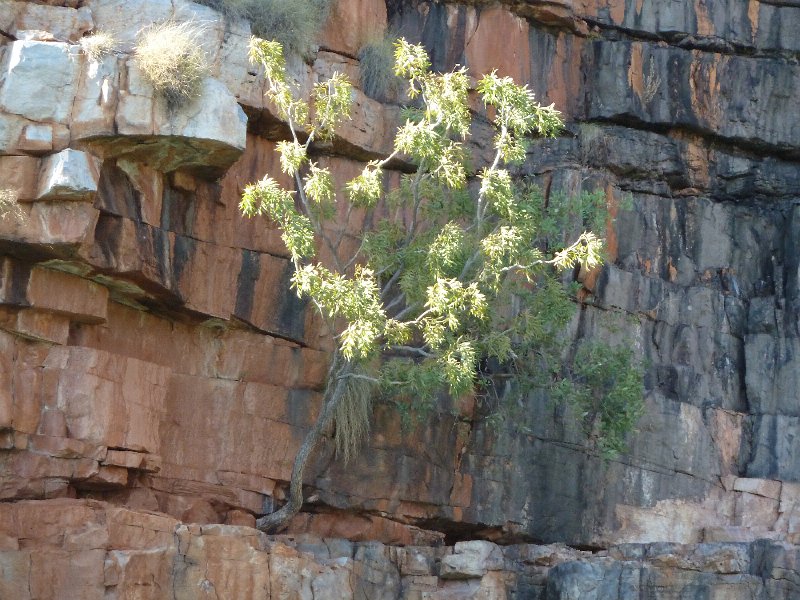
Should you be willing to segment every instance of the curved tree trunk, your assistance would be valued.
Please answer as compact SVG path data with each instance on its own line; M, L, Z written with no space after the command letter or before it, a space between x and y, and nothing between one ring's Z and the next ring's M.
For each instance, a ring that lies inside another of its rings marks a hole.
M295 458L291 475L289 490L289 497L285 505L278 510L257 520L255 525L259 530L271 533L275 533L285 529L289 522L300 510L303 504L303 493L302 489L305 467L315 451L321 439L331 424L338 405L344 397L347 385L344 378L352 369L351 364L341 359L337 353L334 357L328 373L327 385L323 399L322 407L316 421L307 434Z

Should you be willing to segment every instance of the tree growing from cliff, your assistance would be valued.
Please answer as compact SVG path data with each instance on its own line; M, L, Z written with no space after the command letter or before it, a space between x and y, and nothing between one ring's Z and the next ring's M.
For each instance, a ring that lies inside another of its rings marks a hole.
M526 382L554 385L558 390L587 388L590 379L570 376L556 344L572 313L572 303L558 273L578 266L589 270L601 264L602 240L592 232L580 230L569 240L563 226L567 219L581 221L597 198L563 199L548 206L532 186L517 188L506 166L524 161L528 136L555 136L562 126L560 115L552 106L541 106L528 89L492 72L480 79L476 89L494 129L490 161L476 173L469 172L466 143L473 120L469 105L470 81L464 68L441 74L431 72L428 56L422 47L399 40L395 47L395 73L406 80L413 107L406 109L405 122L397 131L391 156L368 162L361 173L344 185L346 199L339 199L331 171L312 160L315 142L330 140L351 109L351 85L340 73L314 86L309 103L298 98L288 77L280 43L252 38L250 59L265 69L269 97L290 129L290 138L277 144L282 171L294 180L294 190L285 189L270 175L246 187L240 206L246 216L264 215L279 225L294 268L292 286L299 296L309 299L323 317L336 342L329 368L319 416L307 435L294 461L287 503L282 508L258 520L259 529L279 531L303 505L302 485L306 466L324 436L332 432L338 454L348 461L368 431L372 398L378 395L391 399L406 413L429 410L442 393L504 396L510 376L520 390ZM587 389L582 396L595 429L605 427L602 397ZM344 229L354 213L366 224L359 243L349 245ZM398 185L387 190L389 164L407 166ZM633 417L636 410L624 405L622 409ZM604 383L607 392L617 383Z

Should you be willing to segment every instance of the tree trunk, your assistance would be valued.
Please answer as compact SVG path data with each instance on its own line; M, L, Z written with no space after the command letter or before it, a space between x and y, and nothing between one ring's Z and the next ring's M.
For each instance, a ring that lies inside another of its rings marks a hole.
M276 533L286 528L289 522L300 510L303 504L303 493L302 489L305 467L315 451L321 439L331 423L337 407L344 397L347 386L344 377L352 371L352 365L335 355L328 375L327 384L320 413L316 421L307 434L295 458L291 475L289 490L289 497L285 505L278 510L257 520L255 525L259 530L271 533Z

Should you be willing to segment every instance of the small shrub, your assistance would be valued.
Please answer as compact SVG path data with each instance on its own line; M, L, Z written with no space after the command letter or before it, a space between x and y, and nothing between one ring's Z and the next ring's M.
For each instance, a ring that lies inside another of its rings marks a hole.
M200 96L202 81L208 70L206 55L199 43L203 28L191 22L178 23L169 21L149 26L141 32L135 52L136 63L157 92L167 100L168 105L175 107Z
M641 96L642 104L647 105L656 97L661 85L661 78L656 69L654 62L654 58L651 55L649 63L649 71L647 74L643 74L643 90Z
M394 74L394 54L393 39L389 35L367 43L359 50L358 55L360 66L362 91L369 96L376 99L383 99L395 93L401 88L402 80Z
M625 439L628 433L634 429L637 422L644 412L644 386L642 369L636 363L632 349L626 348L614 348L602 343L586 343L580 347L576 355L573 374L576 384L571 391L571 399L578 408L586 432L605 456L612 456L625 452L627 448Z
M93 61L98 61L112 52L116 46L117 42L113 35L107 32L96 32L94 34L81 38L79 43L84 53Z
M19 203L17 193L9 189L0 189L0 221L12 220L20 222L26 220L26 215Z
M304 55L309 55L315 38L327 18L331 0L198 0L198 3L209 6L232 18L243 18L250 21L253 35L280 42L286 52Z

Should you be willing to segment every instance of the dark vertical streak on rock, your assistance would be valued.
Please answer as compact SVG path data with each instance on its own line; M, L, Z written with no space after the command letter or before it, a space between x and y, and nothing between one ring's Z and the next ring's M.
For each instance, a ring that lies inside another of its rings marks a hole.
M141 195L135 188L123 170L119 168L114 160L105 161L101 170L97 193L94 206L103 212L112 214L141 222L142 218L141 209Z
M784 296L785 300L784 321L786 334L790 337L796 337L800 336L800 289L800 205L795 205L791 209L787 219L784 240Z
M184 236L176 236L173 247L172 273L173 281L173 289L177 290L183 274L184 270L190 261L193 255L197 245L196 241L191 238Z
M465 64L464 50L466 46L466 22L467 16L465 7L459 6L457 9L457 16L454 30L448 32L447 43L448 49L445 61L446 67L448 70L457 64ZM481 15L478 14L478 21ZM447 18L445 13L445 23Z
M15 261L5 261L5 268L9 270L2 278L6 281L0 283L5 283L9 286L5 290L0 289L3 294L6 303L14 305L24 306L28 304L27 299L27 288L31 271L31 265Z
M250 322L256 283L260 272L260 258L258 253L246 250L242 250L242 264L237 281L237 292L235 308L235 315L239 318L244 320Z
M309 304L307 300L299 298L291 285L291 280L293 273L293 265L287 260L282 274L280 288L288 291L280 295L279 305L277 308L277 321L278 327L293 339L302 340L305 335L305 321L306 311Z
M118 243L124 226L121 218L113 215L101 213L94 231L94 241L93 250L100 253L102 257L102 266L109 268L113 268L118 250Z
M431 64L434 71L445 71L450 67L447 63L449 53L447 47L451 44L450 37L450 33L447 27L447 8L444 4L428 4L429 11L422 30L422 43L429 52Z

